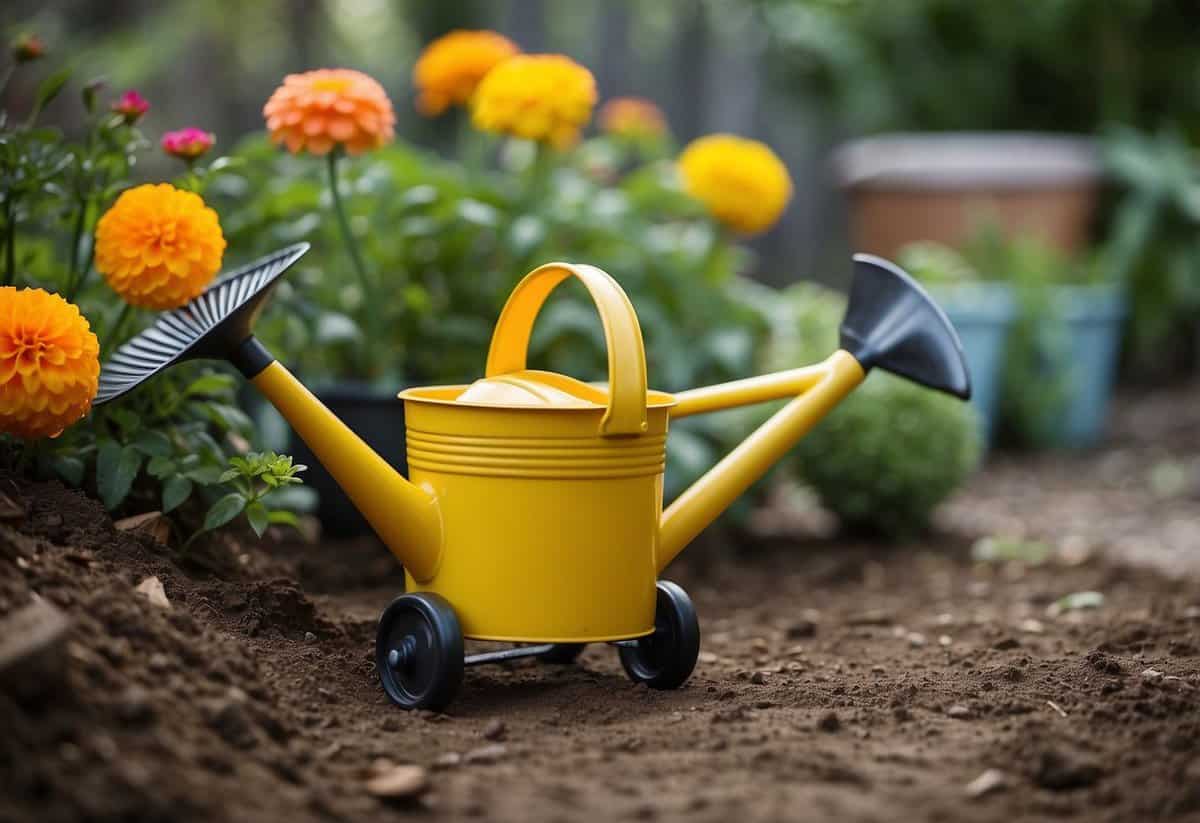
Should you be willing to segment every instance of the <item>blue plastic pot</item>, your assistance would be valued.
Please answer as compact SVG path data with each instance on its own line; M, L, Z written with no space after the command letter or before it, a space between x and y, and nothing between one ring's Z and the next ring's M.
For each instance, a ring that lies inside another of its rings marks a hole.
M1104 432L1117 366L1123 323L1127 313L1127 297L1121 289L1108 285L1096 286L1065 286L1054 289L1053 299L1061 327L1066 336L1057 368L1065 371L1067 394L1063 409L1050 433L1051 445L1079 448L1095 445Z
M1002 283L971 283L951 286L939 286L932 289L933 296L945 311L960 336L972 383L972 404L980 415L982 441L990 442L996 427L1003 362L1009 330L1015 317L1015 303L1010 286Z

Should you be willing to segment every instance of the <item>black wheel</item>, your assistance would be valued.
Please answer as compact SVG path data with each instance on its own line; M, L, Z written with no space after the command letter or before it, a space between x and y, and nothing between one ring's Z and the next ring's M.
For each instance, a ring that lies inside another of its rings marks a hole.
M564 665L573 664L581 654L587 644L581 643L556 643L552 648L540 655L538 659L546 663Z
M645 683L652 688L665 690L678 688L687 680L694 668L699 653L700 633L697 615L690 599L682 588L670 581L658 581L654 631L651 635L638 639L635 646L620 646L619 653L621 663L632 681Z
M399 596L384 610L378 625L376 643L376 664L384 690L392 701L402 708L440 710L453 700L462 682L464 670L464 645L459 621L452 607L442 597L429 593L411 593Z

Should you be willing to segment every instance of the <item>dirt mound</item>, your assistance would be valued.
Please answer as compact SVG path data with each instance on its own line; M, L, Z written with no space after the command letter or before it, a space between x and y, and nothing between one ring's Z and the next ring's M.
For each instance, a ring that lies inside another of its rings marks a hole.
M971 565L962 539L948 539L939 553L915 546L881 555L870 547L841 544L783 545L748 562L731 553L707 557L703 574L687 567L671 570L696 599L704 633L700 665L685 689L661 693L628 683L611 648L589 647L578 666L550 667L527 661L469 671L461 697L448 714L406 714L389 706L375 678L371 651L375 618L403 581L391 556L372 541L323 546L265 545L218 538L181 554L146 535L116 531L96 503L54 484L15 486L27 516L0 528L0 700L0 820L300 820L405 817L422 808L426 818L771 820L805 815L853 820L933 818L994 820L1071 815L1090 820L1149 819L1200 812L1200 601L1192 584L1100 563L1015 570ZM1045 610L1065 593L1104 590L1103 607L1051 617ZM149 576L161 581L168 607L137 590Z

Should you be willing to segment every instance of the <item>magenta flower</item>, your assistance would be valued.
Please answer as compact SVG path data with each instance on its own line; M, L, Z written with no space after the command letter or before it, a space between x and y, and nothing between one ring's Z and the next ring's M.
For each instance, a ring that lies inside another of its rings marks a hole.
M121 115L127 124L134 124L150 109L150 104L135 90L127 90L118 100L113 103L111 107L114 112Z
M208 152L213 146L215 142L215 135L195 127L189 127L165 133L161 141L161 147L166 153L184 160L190 163Z
M45 54L46 47L39 35L26 33L19 36L13 40L11 47L13 57L17 63L24 63L39 59Z

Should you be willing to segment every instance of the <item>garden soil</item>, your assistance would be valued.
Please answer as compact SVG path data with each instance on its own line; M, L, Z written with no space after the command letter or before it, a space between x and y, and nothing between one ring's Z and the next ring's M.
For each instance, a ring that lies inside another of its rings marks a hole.
M1200 517L1190 455L1200 454L1200 437L1168 442L1180 420L1150 443L1119 429L1113 450L1039 464L1006 457L952 506L938 535L889 550L800 528L737 546L710 545L668 571L696 600L704 636L698 671L680 691L654 692L625 679L613 648L590 646L577 665L554 666L528 661L469 670L459 699L446 714L399 712L384 697L371 659L375 619L403 582L392 558L373 541L315 544L216 539L182 551L159 544L152 524L118 531L96 503L59 485L0 480L0 714L0 821L135 820L684 820L1115 820L1200 819L1200 585L1186 564L1132 565L1113 551L1127 540L1151 547L1170 518ZM976 538L1013 523L1050 546L1049 556L982 563L970 555ZM1020 479L1046 478L1038 501L1015 493ZM1098 591L1076 601L1091 608L1061 609L1060 597ZM1140 538L1128 496L1143 494ZM1119 482L1105 469L1121 453ZM1109 511L1121 527L1103 530ZM1147 480L1130 486L1124 472Z

